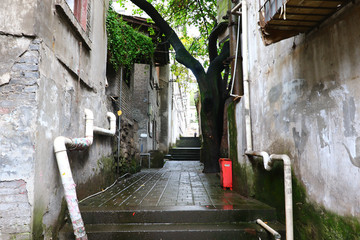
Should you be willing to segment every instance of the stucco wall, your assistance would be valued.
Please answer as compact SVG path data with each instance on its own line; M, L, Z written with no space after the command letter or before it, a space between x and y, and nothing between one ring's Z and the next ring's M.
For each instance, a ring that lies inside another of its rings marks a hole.
M164 65L166 66L159 67L159 83L160 89L161 89L159 93L160 95L160 105L159 114L160 114L159 118L161 122L160 125L159 134L159 150L163 152L167 152L169 147L169 141L170 143L169 136L168 126L170 111L169 106L169 102L171 102L171 92L169 88L170 82L169 84L170 69L169 65Z
M112 104L105 94L106 50L105 15L109 1L90 1L92 11L89 19L91 28L90 34L79 31L77 23L66 18L63 11L55 2L64 4L65 0L43 1L8 0L0 2L0 22L6 23L0 28L0 51L2 57L0 61L0 129L0 163L0 235L0 239L30 239L32 234L34 239L49 239L55 236L59 219L61 222L61 208L64 196L53 149L53 141L57 136L76 137L83 137L85 130L84 109L88 108L94 112L94 125L107 128L109 124L105 114ZM85 188L98 190L99 186L89 186L85 184L101 173L103 165L98 160L111 154L112 138L95 135L93 144L88 151L68 153L75 182ZM78 72L80 72L80 84L78 85ZM107 178L105 173L101 178Z
M34 189L35 151L35 135L37 108L37 97L39 77L39 51L40 41L22 37L4 36L0 36L2 43L1 51L2 55L7 60L0 64L0 69L8 76L7 80L0 85L0 193L0 239L8 239L15 234L25 239L31 237L31 229L32 207L34 200Z
M308 34L303 34L266 47L263 43L260 35L258 23L258 2L249 2L249 35L251 112L253 132L253 149L275 153L285 153L290 155L295 175L304 185L310 200L338 214L360 217L360 197L358 189L360 189L360 164L358 160L359 151L360 115L358 114L360 98L358 82L360 78L360 49L358 41L360 34L359 25L360 3L356 1L328 20L317 29ZM238 146L239 156L245 150L243 124L244 111L241 103L237 107L238 137ZM241 156L239 162L247 163Z

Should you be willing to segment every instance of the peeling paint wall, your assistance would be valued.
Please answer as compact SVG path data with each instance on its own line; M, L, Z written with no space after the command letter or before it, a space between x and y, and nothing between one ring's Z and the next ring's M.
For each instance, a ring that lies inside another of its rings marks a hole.
M360 26L360 1L355 1L330 18L318 28L307 34L303 34L281 42L265 47L260 36L258 21L258 11L259 7L257 2L249 1L249 35L251 112L253 132L253 149L275 153L286 153L291 157L296 178L300 180L304 186L310 201L320 205L331 211L343 216L352 216L360 219L360 163L359 159L360 149L360 116L359 111L360 93L359 89L360 71L360 48L358 40L360 36L359 24ZM243 120L244 110L241 103L237 105L238 146L239 156L244 150L244 143ZM239 162L246 166L250 164L241 156Z
M0 87L0 124L1 128L0 135L0 214L0 239L8 239L18 234L23 239L31 237L31 226L32 208L34 197L35 146L35 134L37 107L37 98L39 75L39 47L40 41L22 37L5 36L1 35L0 38L3 42L1 50L2 55L6 57L1 64L0 68L8 77L7 81L3 81Z
M0 29L0 199L0 238L5 240L10 239L51 239L55 236L64 195L53 149L53 141L57 136L76 137L83 137L85 132L84 108L90 108L94 113L94 125L108 129L109 124L105 114L112 104L105 94L106 70L106 43L105 20L108 4L107 0L90 1L91 11L88 19L91 30L86 32L79 28L78 23L71 20L72 14L62 0L51 1L33 0L3 0L0 4L0 22L4 23ZM88 151L68 153L75 182L83 188L89 187L85 184L100 174L102 166L98 164L98 160L111 154L112 138L95 135L92 147Z

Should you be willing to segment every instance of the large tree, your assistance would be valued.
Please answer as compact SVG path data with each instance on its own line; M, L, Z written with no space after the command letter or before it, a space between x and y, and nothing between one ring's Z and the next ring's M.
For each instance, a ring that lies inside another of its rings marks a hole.
M220 145L223 132L223 118L225 101L229 96L229 83L228 79L229 73L229 66L226 62L229 57L229 43L225 42L219 52L218 49L218 36L228 24L209 24L209 20L214 22L217 20L213 17L209 18L210 17L206 14L214 9L208 9L209 4L204 4L203 0L171 0L167 6L174 15L170 17L179 24L187 24L187 21L195 10L199 12L202 17L194 20L193 24L197 24L200 28L201 33L208 31L210 26L215 26L212 30L208 37L208 48L209 65L207 69L188 51L174 30L150 2L152 0L129 0L147 13L161 30L175 51L176 54L175 59L193 72L198 84L200 93L201 109L200 113L203 142L202 146L201 159L204 164L204 172L219 172L219 167L218 160L220 156ZM195 9L192 11L188 9L191 6ZM176 20L176 15L181 17ZM175 14L177 10L179 15ZM198 23L202 21L202 24Z

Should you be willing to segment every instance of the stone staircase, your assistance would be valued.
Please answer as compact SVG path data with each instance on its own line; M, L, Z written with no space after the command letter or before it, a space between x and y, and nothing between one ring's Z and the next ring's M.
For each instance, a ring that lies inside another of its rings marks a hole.
M199 161L200 159L201 140L197 137L181 137L177 142L175 147L170 149L169 152L169 160L182 161Z
M208 174L202 173L202 164L197 161L168 161L162 169L146 169L119 182L106 192L84 201L79 205L89 240L150 240L154 239L171 240L228 240L232 239L259 240L275 239L255 222L258 217L267 223L285 237L285 228L277 222L275 209L254 199L245 198L233 191L221 189L219 177L215 174ZM74 239L73 231L71 224L67 224L61 231L59 235L60 240Z
M269 221L269 225L275 229L283 236L285 236L285 231L283 226L276 222L275 210L259 203L257 204L245 204L234 209L217 209L205 206L201 207L188 206L165 208L152 208L132 210L104 209L82 208L81 211L85 224L88 237L91 240L103 239L104 240L143 240L147 239L178 240L190 240L194 239L199 240L228 240L233 239L260 240L269 240L274 238L258 225L254 221L258 218ZM74 239L71 226L67 225L62 231L60 235L60 239Z

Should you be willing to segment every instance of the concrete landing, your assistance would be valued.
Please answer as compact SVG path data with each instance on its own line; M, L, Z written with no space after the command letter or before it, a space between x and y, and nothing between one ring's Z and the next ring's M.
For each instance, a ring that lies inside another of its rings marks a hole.
M252 205L256 205L260 208L268 208L266 205L254 200L247 199L232 191L228 190L223 190L220 186L220 182L219 177L215 174L206 174L202 173L203 165L197 161L167 161L162 169L144 169L139 173L133 175L117 183L114 187L98 196L86 200L79 205L81 209L111 208L112 209L137 209L167 207L192 206L196 206L215 209L233 209L241 206L241 208Z
M221 189L220 180L216 174L202 174L203 166L199 161L167 161L162 169L144 169L140 172L120 181L107 191L81 202L80 207L81 212L89 239L142 239L163 239L175 240L180 239L214 240L243 239L251 240L266 239L273 239L270 235L258 225L254 223L257 218L270 222L272 227L283 232L283 227L276 222L276 215L274 209L258 201L245 198L233 191ZM59 239L73 239L72 228L68 223L60 233Z

